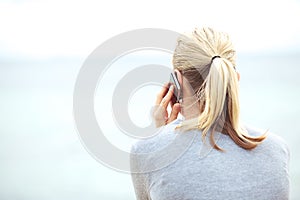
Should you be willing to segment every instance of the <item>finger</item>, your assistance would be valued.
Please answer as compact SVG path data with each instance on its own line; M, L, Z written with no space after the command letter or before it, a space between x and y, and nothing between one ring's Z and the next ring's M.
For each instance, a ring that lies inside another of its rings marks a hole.
M181 108L180 109L180 105L181 104L177 103L172 107L172 110L169 118L167 122L168 123L172 122L173 120L177 119L179 113Z
M164 84L163 88L162 89L158 94L157 96L155 105L159 105L164 97L168 91L168 88L169 90L168 84Z
M168 104L169 104L173 94L174 88L174 87L172 84L169 89L167 94L163 98L160 104L163 108L167 109Z
M160 106L158 105L159 106L154 106L152 115L155 122L156 127L159 127L165 125L168 119L168 114L166 110Z

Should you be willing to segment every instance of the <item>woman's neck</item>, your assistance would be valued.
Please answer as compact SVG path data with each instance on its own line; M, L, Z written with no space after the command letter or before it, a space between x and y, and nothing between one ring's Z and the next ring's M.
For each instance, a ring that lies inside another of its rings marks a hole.
M183 100L181 104L181 113L184 117L186 119L191 119L199 116L200 112L200 107L198 101L195 97L185 97L187 98L183 98Z

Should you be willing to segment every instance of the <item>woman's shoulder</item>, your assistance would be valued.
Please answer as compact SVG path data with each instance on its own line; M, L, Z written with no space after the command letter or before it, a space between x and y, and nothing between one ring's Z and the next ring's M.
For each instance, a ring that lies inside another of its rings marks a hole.
M253 126L246 125L244 126L248 132L250 136L258 136L262 135L266 133L266 139L258 146L266 147L273 150L278 150L282 151L286 154L289 155L290 149L289 151L289 147L287 143L283 138L283 137L278 134L271 131L258 128Z
M185 153L192 143L193 139L192 134L181 134L181 132L176 130L176 127L180 124L177 120L173 122L160 128L156 134L156 135L150 138L142 140L139 140L132 145L130 155L130 165L132 171L141 172L150 172L158 170L168 166L175 161Z
M176 135L175 132L176 127L180 124L180 120L175 120L169 124L159 128L157 128L156 133L154 133L152 137L147 138L138 140L134 142L131 148L131 153L146 153L150 152L155 151L166 145L175 139Z

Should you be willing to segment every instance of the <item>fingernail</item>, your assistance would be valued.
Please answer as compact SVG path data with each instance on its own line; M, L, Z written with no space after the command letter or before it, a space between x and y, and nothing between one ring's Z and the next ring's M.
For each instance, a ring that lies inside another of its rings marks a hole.
M170 90L173 90L174 86L172 84L170 87Z

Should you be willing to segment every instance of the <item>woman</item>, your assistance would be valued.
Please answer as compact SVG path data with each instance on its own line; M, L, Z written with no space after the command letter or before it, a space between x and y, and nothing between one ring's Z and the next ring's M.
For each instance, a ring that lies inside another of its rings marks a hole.
M182 93L182 100L176 103L171 101L174 96L178 98L177 89L174 95L174 85L166 84L157 97L154 118L158 127L163 127L156 137L136 143L132 148L132 154L145 154L155 151L164 147L169 143L173 143L178 148L187 145L183 152L171 162L149 170L149 166L158 166L151 157L143 159L131 156L131 167L133 172L132 177L137 199L165 200L186 199L210 199L251 200L256 199L281 200L289 198L289 179L288 172L289 150L284 141L277 136L269 132L265 133L255 129L242 125L239 119L239 92L238 87L240 76L236 70L235 61L235 52L232 44L227 34L208 28L196 29L193 33L180 36L173 56L173 65ZM190 145L182 144L184 140L173 142L178 135L185 138L193 137ZM160 156L157 162L167 159L174 151L167 150L164 157ZM171 105L172 111L168 114L167 105ZM183 120L177 119L179 113L183 116Z

